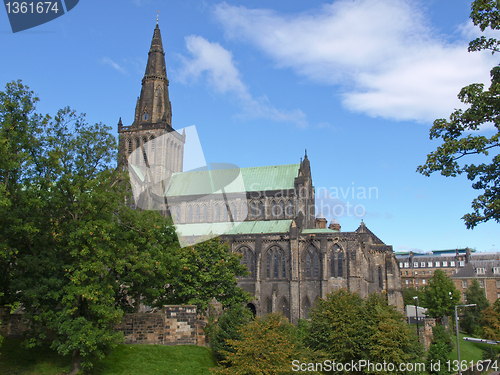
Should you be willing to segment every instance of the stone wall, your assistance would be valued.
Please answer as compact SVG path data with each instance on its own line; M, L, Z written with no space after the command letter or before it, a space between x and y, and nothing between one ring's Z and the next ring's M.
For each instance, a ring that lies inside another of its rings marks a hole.
M206 321L198 319L195 305L169 305L163 307L162 312L150 313L125 314L119 324L115 325L115 330L123 332L125 337L125 344L148 344L171 345L196 345L205 346L207 342L203 329L206 325ZM27 329L22 319L23 314L10 314L9 308L0 307L0 334L5 337L23 337L23 334Z

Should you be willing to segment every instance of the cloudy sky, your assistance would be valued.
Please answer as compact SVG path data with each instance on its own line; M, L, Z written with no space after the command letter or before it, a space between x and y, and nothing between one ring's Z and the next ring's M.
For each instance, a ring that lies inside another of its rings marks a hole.
M435 119L445 117L462 104L456 99L460 88L472 82L488 82L489 71L498 61L498 55L467 52L468 41L480 34L468 20L470 0L339 0L328 3L314 0L268 1L230 1L192 0L172 2L145 0L114 0L99 2L82 0L73 10L58 19L30 30L12 34L5 11L0 11L0 85L21 78L41 99L37 107L40 112L53 114L66 105L86 114L90 122L101 122L115 129L120 116L126 125L131 124L158 11L166 58L175 129L195 125L207 161L233 163L241 167L298 163L307 149L317 194L317 207L329 220L336 217L345 231L356 230L362 218L373 232L396 250L418 250L449 249L468 246L481 251L498 251L500 247L499 225L494 223L482 224L473 230L467 230L460 218L469 211L475 193L466 177L446 178L439 175L425 177L414 172L440 142L428 140L429 129ZM481 133L489 136L492 130L486 127Z

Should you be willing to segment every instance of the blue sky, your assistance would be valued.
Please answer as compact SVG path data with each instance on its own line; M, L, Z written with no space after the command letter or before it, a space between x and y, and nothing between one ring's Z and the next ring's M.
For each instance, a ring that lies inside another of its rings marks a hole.
M29 30L12 34L5 11L0 9L0 88L11 80L22 79L40 98L37 111L53 114L66 105L86 114L89 122L100 122L113 127L114 134L120 116L126 126L132 123L158 10L168 72L174 128L195 125L207 161L233 163L241 167L298 163L307 148L318 201L329 221L336 213L344 231L356 230L362 217L369 228L396 251L446 249L469 246L481 251L500 251L499 224L490 222L468 231L460 218L470 211L470 203L476 195L466 177L446 178L437 174L428 178L414 172L439 143L429 140L428 133L434 119L448 116L460 104L456 97L461 87L473 82L488 82L489 71L498 61L497 56L486 53L467 53L467 43L479 33L468 20L470 0L344 0L327 3L319 1L187 1L110 0L101 2L81 0L77 6L63 17ZM482 132L488 136L492 129L484 128Z

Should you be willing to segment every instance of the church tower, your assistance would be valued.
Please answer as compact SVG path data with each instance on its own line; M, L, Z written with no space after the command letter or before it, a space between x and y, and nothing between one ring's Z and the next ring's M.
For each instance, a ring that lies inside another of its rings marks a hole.
M166 70L165 58L159 26L156 24L149 52L145 74L142 80L142 88L136 104L134 120L131 126L124 126L121 117L118 124L119 146L118 166L124 168L131 167L141 178L145 186L153 187L157 196L163 196L164 186L173 173L182 172L185 134L179 134L172 126L172 113L168 89L169 83Z

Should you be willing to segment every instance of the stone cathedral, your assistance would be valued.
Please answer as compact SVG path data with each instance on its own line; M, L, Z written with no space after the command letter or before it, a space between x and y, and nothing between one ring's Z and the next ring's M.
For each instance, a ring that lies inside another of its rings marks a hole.
M118 124L119 140L119 166L130 168L141 181L169 181L152 187L154 197L169 197L161 203L173 218L178 232L185 238L202 238L208 234L217 235L229 242L231 251L242 254L242 260L251 274L239 280L239 285L255 297L249 306L257 315L280 311L295 324L301 318L307 318L317 299L325 297L332 290L346 288L365 297L372 292L384 292L390 304L403 308L403 300L398 266L391 246L385 244L362 223L354 232L342 232L339 223L334 219L328 227L325 217L315 214L315 192L312 180L311 165L306 153L298 164L245 168L239 169L240 183L232 183L214 195L215 178L232 180L235 170L199 171L183 172L185 133L179 134L172 126L172 111L169 96L165 59L160 30L156 24L132 126L123 126L121 118ZM137 196L135 201L142 199L142 207L151 203L146 196Z

